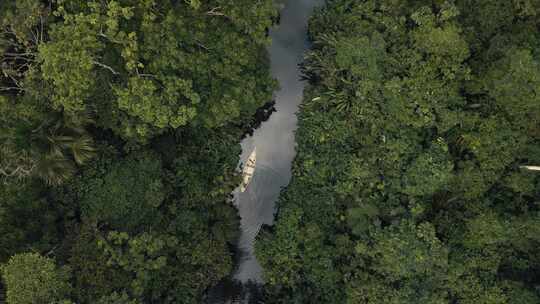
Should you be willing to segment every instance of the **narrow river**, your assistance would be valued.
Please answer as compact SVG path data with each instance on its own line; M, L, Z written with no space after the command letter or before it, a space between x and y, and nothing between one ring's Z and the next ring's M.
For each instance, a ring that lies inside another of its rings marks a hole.
M314 7L321 5L325 0L276 0L277 4L282 7L280 23L269 32L273 43L268 47L271 63L272 76L278 80L280 88L275 94L275 111L252 135L245 138L241 143L242 149L241 162L245 164L251 153L256 149L256 168L252 179L245 192L241 192L237 189L234 194L234 203L238 210L241 218L240 236L237 246L241 256L238 262L233 278L234 284L227 286L221 286L220 290L214 290L211 303L249 303L250 293L240 296L230 289L247 289L242 287L253 283L260 284L264 283L261 268L254 254L254 247L256 239L262 225L272 225L274 220L276 202L283 187L287 186L291 177L291 168L295 153L295 145L294 132L297 126L297 120L296 113L302 100L304 84L301 80L301 74L299 66L309 46L307 35L308 20L313 11ZM232 295L235 299L231 300Z
M253 136L248 137L241 143L243 152L241 158L244 163L256 147L256 167L254 175L246 191L242 193L235 193L235 202L241 217L241 235L238 247L245 255L238 266L235 278L244 283L250 280L256 282L262 282L262 270L254 255L254 245L255 239L263 223L269 225L273 223L275 210L275 203L282 188L288 184L291 176L291 167L295 152L295 144L294 133L297 123L296 113L303 96L304 83L300 80L301 76L299 65L309 47L307 39L307 24L314 7L324 1L318 0L290 0L278 1L282 6L280 24L270 32L272 43L268 50L270 55L272 76L279 81L280 90L275 93L276 112L254 132Z

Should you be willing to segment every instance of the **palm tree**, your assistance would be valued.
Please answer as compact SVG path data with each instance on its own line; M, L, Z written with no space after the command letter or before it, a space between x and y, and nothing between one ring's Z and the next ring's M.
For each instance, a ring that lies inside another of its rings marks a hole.
M95 156L96 152L93 141L91 137L86 135L82 135L82 136L75 138L67 144L74 160L78 165L82 165L89 160Z
M43 180L49 185L59 185L72 176L76 171L76 165L82 165L95 156L96 150L92 139L88 134L84 126L92 121L86 118L82 115L76 119L59 114L43 124L32 132L31 138L33 154L36 161L35 169L33 175Z
M69 178L76 172L77 166L83 165L96 155L96 149L92 138L84 128L93 122L88 115L79 115L75 117L70 117L57 113L53 113L51 118L43 122L36 128L30 125L25 125L16 129L10 129L0 133L0 138L3 142L0 148L0 180L5 181L35 177L39 178L49 185L59 185Z
M33 175L41 179L48 185L52 186L56 186L60 185L74 174L76 170L76 168L73 163L73 162L61 155L48 154L43 156L37 161L37 165L34 170Z

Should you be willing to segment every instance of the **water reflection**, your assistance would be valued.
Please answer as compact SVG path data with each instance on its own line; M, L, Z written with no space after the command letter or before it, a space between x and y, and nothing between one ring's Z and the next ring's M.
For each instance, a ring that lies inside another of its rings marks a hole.
M252 179L245 192L236 191L234 203L240 211L241 221L241 234L238 243L238 248L241 253L241 258L234 278L242 282L254 281L258 283L262 282L262 270L255 258L254 253L254 244L257 236L263 224L267 224L272 222L274 214L274 203L279 196L280 190L280 186L286 178L280 172L269 166L263 163L257 162L256 169Z
M299 66L309 46L307 39L307 24L314 7L322 4L325 0L292 0L282 1L275 1L284 8L281 12L280 25L269 32L273 42L268 50L270 55L272 75L280 82L280 89L275 95L275 112L257 129L241 143L242 149L241 162L245 163L255 146L257 150L256 170L246 192L234 191L234 202L241 218L241 232L237 247L237 266L232 278L223 281L209 292L210 303L258 303L263 281L262 270L254 254L254 243L262 225L272 225L274 218L276 201L281 191L289 182L291 175L291 167L295 152L294 132L297 124L296 112L301 101L304 85L302 81Z
M234 277L241 282L262 282L262 270L254 255L254 240L261 226L265 224L270 225L274 222L275 204L282 188L288 184L291 176L291 167L295 152L294 132L297 124L296 112L302 99L304 84L301 80L301 74L299 66L309 46L307 39L307 24L314 7L323 3L323 0L292 0L279 2L283 5L279 26L269 32L273 42L269 48L272 75L280 82L280 89L275 95L276 102L275 106L276 112L253 133L242 142L242 161L244 163L255 146L257 150L257 165L254 178L246 193L235 193L235 200L241 219L241 234L238 246L247 256L241 260Z

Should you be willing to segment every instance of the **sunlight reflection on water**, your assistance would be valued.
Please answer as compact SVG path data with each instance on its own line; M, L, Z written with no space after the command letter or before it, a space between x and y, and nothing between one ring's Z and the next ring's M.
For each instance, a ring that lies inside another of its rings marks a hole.
M297 126L296 112L302 99L304 84L301 80L299 65L309 47L309 43L307 39L307 24L314 7L323 4L325 0L276 0L276 4L283 5L279 26L270 31L272 42L268 49L270 57L272 76L279 81L280 89L275 94L275 112L257 129L241 142L242 150L241 160L243 164L256 146L257 152L256 168L252 179L245 192L234 190L234 202L241 218L241 233L237 246L241 256L238 261L232 280L224 281L220 291L221 299L211 303L247 303L255 297L251 295L258 290L254 283L263 283L262 269L254 254L254 244L262 226L273 224L276 202L283 187L288 185L291 175L291 167L295 152L294 132ZM236 294L236 299L230 300L229 294Z
M294 133L297 127L297 120L296 113L301 102L305 84L301 79L301 72L299 66L309 46L307 35L308 20L315 6L321 5L324 0L290 0L278 2L284 3L279 26L270 31L272 42L268 49L270 57L272 76L279 80L280 88L275 94L275 112L250 136L242 140L242 152L241 159L243 164L256 146L257 152L257 161L255 174L251 183L245 193L235 192L235 201L241 217L241 235L238 245L239 249L246 252L246 259L241 259L234 277L243 283L250 280L262 283L262 270L254 255L254 240L263 224L273 225L275 203L282 189L290 182L292 162L295 154L295 146Z

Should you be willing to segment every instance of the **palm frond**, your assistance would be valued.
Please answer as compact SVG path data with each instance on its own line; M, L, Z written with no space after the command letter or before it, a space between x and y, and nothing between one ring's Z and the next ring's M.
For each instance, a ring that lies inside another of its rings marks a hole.
M34 172L35 176L41 179L48 185L52 186L56 186L60 185L73 176L75 172L75 168L72 161L61 156L55 155L46 155L38 161L36 168Z
M87 161L95 156L97 150L94 146L93 139L88 136L81 136L70 143L70 150L75 161L78 165L82 165Z

